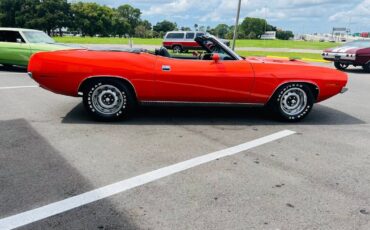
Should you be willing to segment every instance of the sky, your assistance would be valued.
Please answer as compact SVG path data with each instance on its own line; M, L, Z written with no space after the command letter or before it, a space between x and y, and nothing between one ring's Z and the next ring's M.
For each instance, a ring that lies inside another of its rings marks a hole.
M266 18L269 23L285 30L291 30L295 33L299 34L308 33L330 33L333 27L349 27L352 32L370 32L370 0L242 0L241 14L241 18L252 17ZM142 18L148 20L153 24L166 19L177 23L179 27L186 26L193 28L194 24L213 27L218 24L223 23L230 25L235 24L235 20L238 0L113 0L83 0L86 2L95 2L112 7L116 7L123 4L129 4L142 10Z

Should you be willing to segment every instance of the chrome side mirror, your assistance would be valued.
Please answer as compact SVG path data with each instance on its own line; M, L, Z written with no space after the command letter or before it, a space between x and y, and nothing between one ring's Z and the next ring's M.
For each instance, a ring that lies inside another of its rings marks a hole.
M18 43L23 43L22 40L23 39L17 38L16 41Z

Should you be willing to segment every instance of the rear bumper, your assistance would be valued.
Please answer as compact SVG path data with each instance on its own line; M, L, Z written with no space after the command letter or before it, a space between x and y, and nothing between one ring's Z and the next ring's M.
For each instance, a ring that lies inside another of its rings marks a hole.
M343 53L325 52L321 54L322 55L324 59L328 59L336 61L353 61L353 63L356 59L356 54Z

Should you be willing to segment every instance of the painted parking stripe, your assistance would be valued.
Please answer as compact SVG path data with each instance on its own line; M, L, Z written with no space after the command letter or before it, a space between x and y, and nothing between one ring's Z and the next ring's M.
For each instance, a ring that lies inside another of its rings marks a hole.
M75 196L28 211L1 219L0 220L0 229L11 229L19 227L47 218L70 210L114 195L128 190L163 178L212 161L239 153L280 139L294 134L294 131L285 130L239 145L211 153L162 168L112 184Z
M16 86L4 87L0 87L0 90L15 89L30 88L36 88L40 87L36 85L33 85L29 86Z

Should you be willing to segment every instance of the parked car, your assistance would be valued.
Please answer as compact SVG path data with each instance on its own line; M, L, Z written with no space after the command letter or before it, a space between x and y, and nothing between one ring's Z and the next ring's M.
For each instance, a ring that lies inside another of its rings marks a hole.
M347 74L328 68L311 65L300 61L262 58L252 57L245 60L214 36L202 36L195 39L199 46L203 48L204 52L194 52L192 57L182 55L172 56L164 46L154 52L138 49L117 51L119 50L78 50L47 52L38 53L33 55L28 66L29 75L44 88L56 93L71 96L82 96L86 110L96 119L110 121L127 117L137 105L154 104L211 105L264 106L269 108L282 119L289 121L298 121L307 116L315 103L325 100L339 93L346 91L345 87L348 79Z
M164 38L163 45L164 47L168 49L172 49L175 53L178 53L190 50L198 50L203 48L195 41L195 38L206 35L208 33L196 31L198 32L190 31L171 31L166 34ZM218 39L220 40L225 44L230 47L230 41L222 39Z
M13 66L11 65L27 66L30 56L35 53L42 51L46 51L61 50L71 49L71 47L62 44L58 44L44 32L36 30L15 28L0 28L0 63L4 66Z
M329 61L333 61L336 68L340 70L346 70L350 65L357 66L362 66L366 72L370 72L370 40L360 40L347 43L342 46L334 48L324 50L322 55L324 59Z

